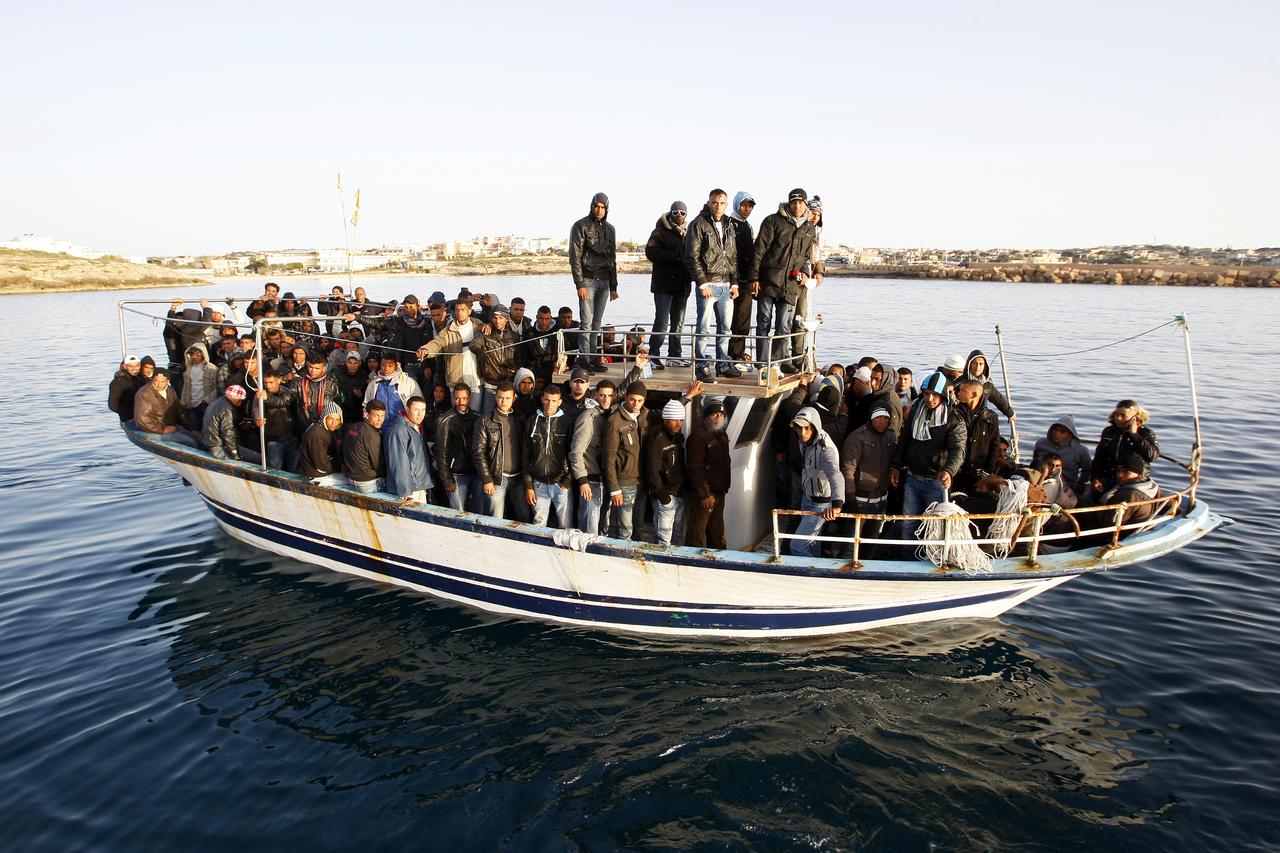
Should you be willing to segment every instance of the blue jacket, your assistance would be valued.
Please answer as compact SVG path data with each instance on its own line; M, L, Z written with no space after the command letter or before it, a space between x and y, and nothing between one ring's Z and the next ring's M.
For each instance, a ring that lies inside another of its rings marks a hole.
M433 482L430 472L430 464L422 435L405 417L399 416L384 434L383 445L386 467L386 492L405 498L415 491L431 489Z

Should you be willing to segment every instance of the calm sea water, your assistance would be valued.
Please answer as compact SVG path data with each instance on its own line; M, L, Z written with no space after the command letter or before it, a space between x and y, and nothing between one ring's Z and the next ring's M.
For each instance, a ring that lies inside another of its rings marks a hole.
M966 621L871 632L823 642L668 644L500 619L253 550L227 537L171 471L122 440L103 401L118 356L114 293L0 298L13 330L0 341L7 377L0 391L0 789L1 847L14 850L367 848L550 849L641 847L884 849L1256 849L1280 847L1280 646L1275 505L1280 293L1232 290L834 280L820 291L823 354L846 361L867 353L923 371L951 352L994 347L993 324L1001 322L1011 352L1053 353L1107 343L1189 310L1195 329L1207 462L1203 496L1239 523L1156 563L1074 581L995 621ZM1185 459L1191 437L1181 337L1168 329L1123 346L1056 360L1010 357L1024 448L1063 410L1095 435L1116 398L1134 396L1149 407L1164 450ZM374 299L467 286L557 307L570 302L570 285L552 278L439 279L363 278ZM649 304L645 277L626 277L611 316L638 320ZM131 318L130 350L161 354L159 325ZM259 292L260 280L173 291L182 298ZM332 282L287 279L289 288L317 293ZM168 299L167 291L140 291L128 297Z

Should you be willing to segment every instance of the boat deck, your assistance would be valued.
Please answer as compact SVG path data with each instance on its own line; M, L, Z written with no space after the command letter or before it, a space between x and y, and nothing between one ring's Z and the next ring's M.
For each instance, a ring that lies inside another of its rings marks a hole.
M753 371L740 377L718 377L715 383L706 385L705 393L715 396L727 395L750 398L768 398L782 394L790 394L800 381L801 375L783 375L773 367L771 378L766 382L761 380L759 371ZM684 392L693 379L693 369L688 366L669 366L664 370L654 370L652 377L642 380L649 391ZM619 385L633 366L631 362L616 361L606 365L603 372L592 374L592 384L606 378ZM570 375L571 368L563 372L557 372L552 376L555 382L566 382Z

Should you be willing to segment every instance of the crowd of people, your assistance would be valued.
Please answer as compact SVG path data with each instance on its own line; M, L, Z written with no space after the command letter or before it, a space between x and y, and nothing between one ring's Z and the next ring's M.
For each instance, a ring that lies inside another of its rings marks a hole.
M1020 468L1010 459L997 412L1013 422L1017 415L991 379L988 360L981 350L948 357L917 385L912 371L873 357L816 370L809 347L810 292L823 278L816 242L821 202L797 189L751 234L751 194L738 192L730 212L726 192L716 189L691 225L682 201L660 217L645 251L653 263L654 324L618 332L603 322L608 302L617 296L616 254L606 195L598 194L571 234L569 259L580 308L539 306L531 318L521 297L504 304L495 294L430 294L424 308L415 295L380 304L337 286L315 306L270 282L242 313L237 305L187 307L174 299L163 332L168 369L148 358L125 357L110 385L107 406L136 429L207 451L215 458L259 463L299 474L320 485L349 485L358 491L619 538L639 539L651 518L654 543L725 548L724 508L733 480L725 405L706 393L719 376L740 376L767 361L798 377L769 436L777 470L776 508L802 510L789 549L798 555L845 555L848 549L811 538L849 535L847 513L920 515L934 502L953 500L972 512L991 512L1011 477L1028 481L1034 501L1066 507L1140 502L1160 494L1148 470L1160 451L1145 410L1130 399L1117 404L1093 454L1080 440L1072 415L1059 416L1036 445L1033 464ZM692 288L698 288L698 376L681 393L648 388L644 381L683 356L679 332ZM895 531L869 520L862 537L914 539L917 522L901 522ZM626 362L621 383L596 376L609 360ZM863 549L886 558L910 557L910 548ZM246 317L262 321L262 345L242 327ZM1153 507L1135 506L1125 523L1150 518Z

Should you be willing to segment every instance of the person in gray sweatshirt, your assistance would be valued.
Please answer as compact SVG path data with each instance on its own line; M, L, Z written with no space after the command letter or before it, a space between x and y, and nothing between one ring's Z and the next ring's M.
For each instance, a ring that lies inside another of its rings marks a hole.
M842 510L845 497L845 481L840 469L839 450L834 441L822 430L819 413L813 407L803 407L789 423L799 442L803 456L800 509L813 514L803 516L790 545L791 554L815 558L819 553L819 543L807 537L817 536L827 523L835 521Z
M1048 453L1054 453L1060 456L1063 462L1063 475L1076 495L1084 496L1090 483L1090 475L1092 460L1090 451L1078 438L1075 420L1071 414L1062 414L1057 417L1048 429L1045 436L1037 440L1032 457L1037 459Z

